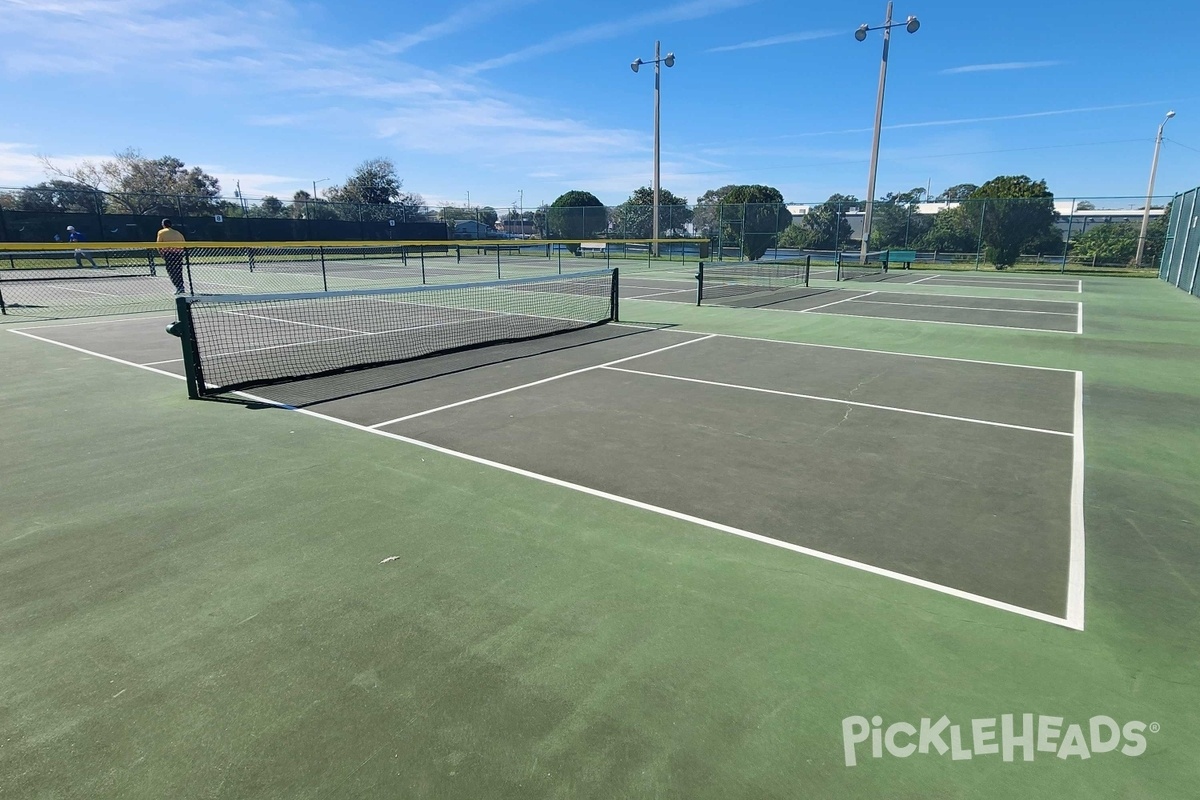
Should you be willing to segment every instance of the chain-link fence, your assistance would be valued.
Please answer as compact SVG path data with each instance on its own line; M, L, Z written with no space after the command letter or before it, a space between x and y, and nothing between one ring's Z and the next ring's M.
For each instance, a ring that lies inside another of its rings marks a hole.
M1200 202L1200 187L1176 196L1172 204L1167 236L1159 269L1159 277L1182 290L1200 297Z
M581 242L596 239L648 239L653 231L652 207L629 202L616 206L509 208L336 203L304 197L291 201L120 194L34 188L0 190L0 242L48 242L66 238L66 225L72 225L94 242L151 242L162 216L171 216L189 240L218 242L467 240L472 239L536 239ZM1159 263L1165 241L1170 198L1155 199L1147 217L1142 197L1062 197L921 202L882 200L873 203L867 248L917 250L917 264L946 269L1008 268L1074 271L1152 268ZM826 202L802 203L661 205L658 233L663 239L700 237L710 240L714 259L752 260L860 250L866 214L864 202L839 196ZM1143 222L1147 227L1140 265L1135 263Z
M328 244L308 246L210 244L58 247L51 250L10 249L0 253L0 316L50 318L169 310L173 294L251 294L335 291L358 288L389 288L429 284L454 284L569 273L616 267L623 272L690 267L707 256L707 242L696 240L661 243L656 256L649 241L598 242L582 245L542 242L482 243L434 242L385 245Z

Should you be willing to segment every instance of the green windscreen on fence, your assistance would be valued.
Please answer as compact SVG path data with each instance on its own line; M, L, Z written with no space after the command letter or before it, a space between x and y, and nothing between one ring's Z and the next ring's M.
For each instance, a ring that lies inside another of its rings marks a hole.
M1200 271L1200 209L1197 204L1200 188L1196 188L1175 197L1172 203L1167 235L1160 264L1159 277L1173 286L1200 297L1200 282L1197 278Z

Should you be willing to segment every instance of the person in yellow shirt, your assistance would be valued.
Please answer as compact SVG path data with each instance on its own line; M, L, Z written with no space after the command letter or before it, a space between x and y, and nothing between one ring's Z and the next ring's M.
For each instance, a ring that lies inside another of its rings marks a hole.
M186 294L186 289L183 277L184 253L183 248L160 248L168 274L174 285L176 294ZM184 235L173 228L171 219L163 218L162 227L157 234L157 243L163 243L186 242Z

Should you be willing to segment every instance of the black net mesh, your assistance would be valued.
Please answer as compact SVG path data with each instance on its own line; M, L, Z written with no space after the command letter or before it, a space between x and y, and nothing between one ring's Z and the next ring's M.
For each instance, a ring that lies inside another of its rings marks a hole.
M270 384L335 374L569 332L611 321L617 317L616 270L512 280L455 285L271 295L226 295L183 297L177 303L184 329L185 359L190 362L193 394L212 394Z
M882 275L886 272L888 252L884 251L867 253L865 260L859 255L851 253L838 253L837 280L841 281L865 278Z
M699 277L699 301L725 298L786 288L807 287L809 272L807 263L767 262L747 262L734 264L718 263L701 263Z

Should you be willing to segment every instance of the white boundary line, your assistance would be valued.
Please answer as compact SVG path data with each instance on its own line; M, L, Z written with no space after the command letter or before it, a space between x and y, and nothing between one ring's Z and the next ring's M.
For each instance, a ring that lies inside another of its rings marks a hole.
M88 290L65 286L56 286L53 288L69 291L112 297L122 297L123 295L115 293L103 292L92 290Z
M885 300L876 300L864 301L865 296L851 299L870 303L899 306L954 309L959 310L989 311L996 312L1034 314L1042 314L1062 316L1076 316L1077 311L1067 312L1045 311L1038 311L1023 309L990 308L979 306L962 306L941 304L898 302L892 302ZM986 300L1000 300L1009 298L978 298ZM1019 299L1011 298L1019 303ZM1070 303L1063 303L1064 306Z
M145 316L135 317L121 317L101 319L94 319L82 322L63 323L59 324L32 325L19 328L12 328L13 331L22 330L35 330L45 328L56 328L89 325L160 319L175 319L175 315L170 315L154 314Z
M285 318L267 316L240 311L226 310L222 310L218 309L218 313L222 313L236 316L240 316L254 319L265 320L272 322L290 324L300 326L330 330L360 335L370 335L371 332L334 326L325 325L289 320Z
M830 562L1018 615L1076 630L1082 630L1082 600L1075 597L1082 597L1082 525L1078 528L1080 571L1069 574L1070 602L1079 602L1074 618L1070 613L1073 606L1068 605L1068 617L1058 617L868 564L783 541L687 514L487 459L305 409L296 408L244 392L234 392L239 396L354 429L420 447L425 449L643 510ZM120 364L145 370L177 380L187 381L183 376L30 334L16 329L9 329L14 333ZM1082 427L1082 392L1078 392L1076 426ZM1077 438L1076 451L1080 457L1075 469L1082 474L1082 440ZM1082 484L1080 480L1078 490L1080 510L1079 519L1082 524ZM1076 372L1078 388L1082 381L1082 373ZM1075 530L1073 525L1072 540L1074 545ZM1075 590L1075 579L1081 585Z
M887 283L882 285L889 288L875 290L882 296L904 295L918 297L957 298L980 300L1008 300L1028 302L1055 303L1061 305L1068 305L1076 301L1070 301L1041 297L1000 297L993 295L969 295L939 292L933 293L926 293L922 292L914 293L905 290L914 284ZM845 291L857 291L855 290L845 289ZM985 288L996 288L994 287L981 287ZM894 289L890 287L898 287Z
M984 324L980 323L968 323L948 321L905 318L864 314L845 314L837 312L814 312L797 310L764 308L755 310L779 311L794 313L815 313L819 315L850 316L875 320L894 321L962 326L1017 331L1026 331L1044 333L1076 335L1076 331L1036 328L1030 328L1018 326Z
M1083 401L1084 388L1083 373L1078 370L1075 374L1075 396L1073 426L1073 456L1070 510L1070 548L1066 613L1067 626L1078 630L1084 630L1085 604L1085 536L1084 513L1084 446Z
M620 298L622 300L636 300L670 294L677 294L690 292L685 288L659 291L650 294L624 297ZM639 287L631 287L635 289Z
M1083 335L1083 318L1084 310L1083 303L1079 302L1077 305L1077 334Z
M1075 374L1076 370L1070 369L963 358L891 351L779 339L693 330L682 328L669 328L672 332L700 335L710 335L720 338L754 341L777 344L868 353L909 358L915 358L1003 367ZM611 324L650 330L659 329L656 327L620 322Z
M669 350L713 338L716 335L708 335L666 346L648 352L625 357L611 361L570 371L527 383L418 412L375 424L365 427L376 429L457 407L477 402L543 384L639 358L657 354Z
M1068 437L1072 436L1072 432L1052 430L1013 424L910 409L786 391L673 375L604 365L604 369L619 372L753 392L879 410L981 425Z
M809 309L804 309L805 312L813 311L853 300L861 299L877 293L876 291L872 291L861 294L857 294L853 296L821 305L819 305Z
M936 278L941 277L940 274L936 274L927 276L914 281L909 282L905 284L909 286L918 284L924 281L930 280Z
M1075 281L1075 288L1069 288L1072 282L1056 283L1047 283L1034 281L1014 280L999 278L972 278L943 274L938 276L938 279L959 282L944 285L963 285L978 284L988 288L1021 288L1037 290L1054 290L1075 293L1082 293L1082 281Z
M977 271L967 271L957 272L953 271L949 273L938 273L938 277L969 281L994 281L1018 284L1029 284L1059 286L1070 286L1080 284L1079 280L1052 277L1044 278L1031 277L1026 274L1021 274L1006 276L983 274Z

